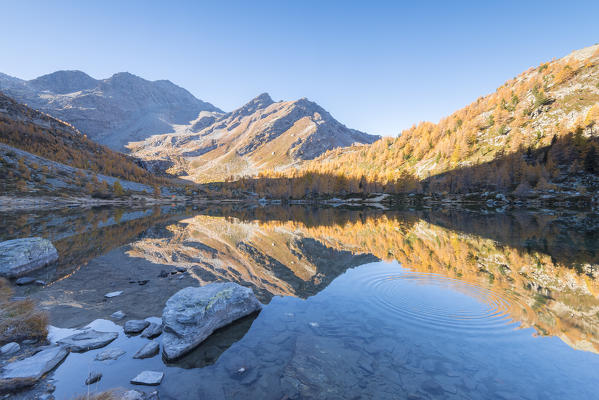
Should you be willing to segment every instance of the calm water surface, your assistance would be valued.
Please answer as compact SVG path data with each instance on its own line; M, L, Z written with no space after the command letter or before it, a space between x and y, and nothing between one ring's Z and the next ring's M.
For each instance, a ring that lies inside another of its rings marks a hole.
M3 216L2 239L41 234L53 240L62 260L36 274L48 283L43 287L15 287L16 294L31 296L49 311L52 325L61 328L80 328L89 324L97 330L121 332L118 339L106 348L119 347L128 352L116 361L93 361L101 349L68 356L52 375L57 399L68 399L89 390L83 383L89 371L102 371L103 379L90 390L134 387L127 382L143 369L165 371L165 378L158 388L161 399L209 398L306 399L395 399L399 398L512 399L599 399L596 382L599 377L599 301L597 217L590 214L540 211L500 213L491 210L399 211L351 210L276 207L252 209L234 206L230 208L125 210L102 209ZM129 318L160 317L166 300L181 288L215 281L234 281L252 288L265 306L261 314L249 316L216 333L192 353L175 363L166 364L159 356L141 361L131 357L148 339L123 335L121 325ZM106 301L104 293L123 289L123 295ZM122 322L109 316L119 309L128 315ZM67 334L70 330L52 330L53 335ZM165 270L169 277L158 277Z

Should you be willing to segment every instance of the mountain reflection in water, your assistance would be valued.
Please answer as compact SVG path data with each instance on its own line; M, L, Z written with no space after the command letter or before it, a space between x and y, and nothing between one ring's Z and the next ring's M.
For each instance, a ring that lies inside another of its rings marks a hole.
M233 217L197 215L169 226L170 237L141 239L131 244L130 256L142 257L159 264L171 264L190 268L201 284L217 280L235 281L250 286L265 299L273 295L289 295L305 298L318 292L348 268L376 260L396 260L412 271L466 282L497 297L498 302L509 299L502 307L505 313L524 327L534 327L539 334L557 336L576 349L598 352L599 348L598 316L599 294L597 241L589 240L591 233L564 229L568 220L542 214L491 215L457 212L383 213L371 211L338 211L330 209L315 210L307 217L305 208L298 208L297 217L290 219L276 217L277 213L292 212L293 208L280 210L258 209L256 215L230 210L222 213Z
M168 370L160 397L176 398L187 390L208 397L236 398L243 393L267 398L286 395L313 398L347 397L352 391L394 395L415 393L428 396L471 394L473 398L519 395L525 399L539 393L546 379L556 387L541 390L552 398L569 397L574 393L562 388L559 379L580 379L577 396L588 395L599 348L598 220L595 215L570 212L524 212L502 213L456 209L397 211L274 206L253 208L237 204L229 207L174 208L128 211L109 209L6 217L5 239L29 235L43 235L53 240L62 256L58 264L39 272L48 282L48 286L16 288L18 293L32 296L49 311L55 326L81 326L81 320L105 317L122 308L131 319L159 315L167 298L182 287L230 280L252 288L267 307L226 342L200 348L193 357ZM576 376L575 367L561 372L548 367L559 360L570 366L580 363L586 375ZM128 288L122 296L101 302L103 293L122 287ZM186 273L158 279L161 270L177 267ZM531 376L518 376L517 364L524 359ZM171 383L200 380L198 373L209 383L197 386ZM242 378L234 376L240 365L250 373ZM324 386L337 388L327 396L319 395ZM504 369L513 364L513 371L490 370L490 365ZM399 378L387 376L391 370L402 371ZM504 351L494 364L487 358ZM57 394L76 393L59 387ZM548 342L531 336L554 338Z

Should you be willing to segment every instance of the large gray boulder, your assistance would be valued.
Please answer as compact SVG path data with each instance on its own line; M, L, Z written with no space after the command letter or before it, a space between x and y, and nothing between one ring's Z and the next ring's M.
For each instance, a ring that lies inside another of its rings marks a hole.
M19 361L12 362L4 366L4 370L0 376L0 392L4 391L13 390L35 384L42 376L57 366L68 354L67 350L58 346L54 346L39 352L32 356Z
M163 312L163 321L164 325L162 342L164 355L167 360L172 360L180 357L196 347L217 329L227 325L236 320L260 310L262 306L255 296L251 289L239 285L235 283L214 283L201 287L188 287L179 291L168 300Z
M13 278L18 277L45 266L57 260L58 258L58 253L56 249L49 240L38 237L33 237L0 242L0 276L8 278Z

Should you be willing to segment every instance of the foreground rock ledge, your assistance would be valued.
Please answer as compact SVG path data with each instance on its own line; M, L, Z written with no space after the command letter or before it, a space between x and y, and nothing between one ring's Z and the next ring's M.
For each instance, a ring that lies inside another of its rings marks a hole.
M32 356L19 361L12 362L6 365L0 377L0 392L15 390L24 387L33 385L45 374L56 367L68 354L67 350L58 346L54 346L39 352Z
M164 355L167 360L173 360L182 356L196 347L217 329L227 325L240 318L261 310L262 306L255 296L251 289L230 282L228 283L214 283L201 287L187 287L174 294L167 302L163 312L164 330L162 342Z
M56 249L49 240L38 237L18 239L0 242L0 276L8 278L15 278L23 275L52 263L58 259L58 253Z

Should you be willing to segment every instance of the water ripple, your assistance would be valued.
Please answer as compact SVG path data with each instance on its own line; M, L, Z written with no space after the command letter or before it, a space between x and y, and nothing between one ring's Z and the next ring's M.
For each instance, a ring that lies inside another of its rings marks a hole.
M401 319L404 323L428 328L442 332L457 332L477 334L485 333L496 334L506 328L513 329L513 320L509 312L516 307L523 307L506 293L500 293L474 283L433 273L403 271L391 271L366 274L361 277L359 284L367 295L366 300L369 306L395 319Z

